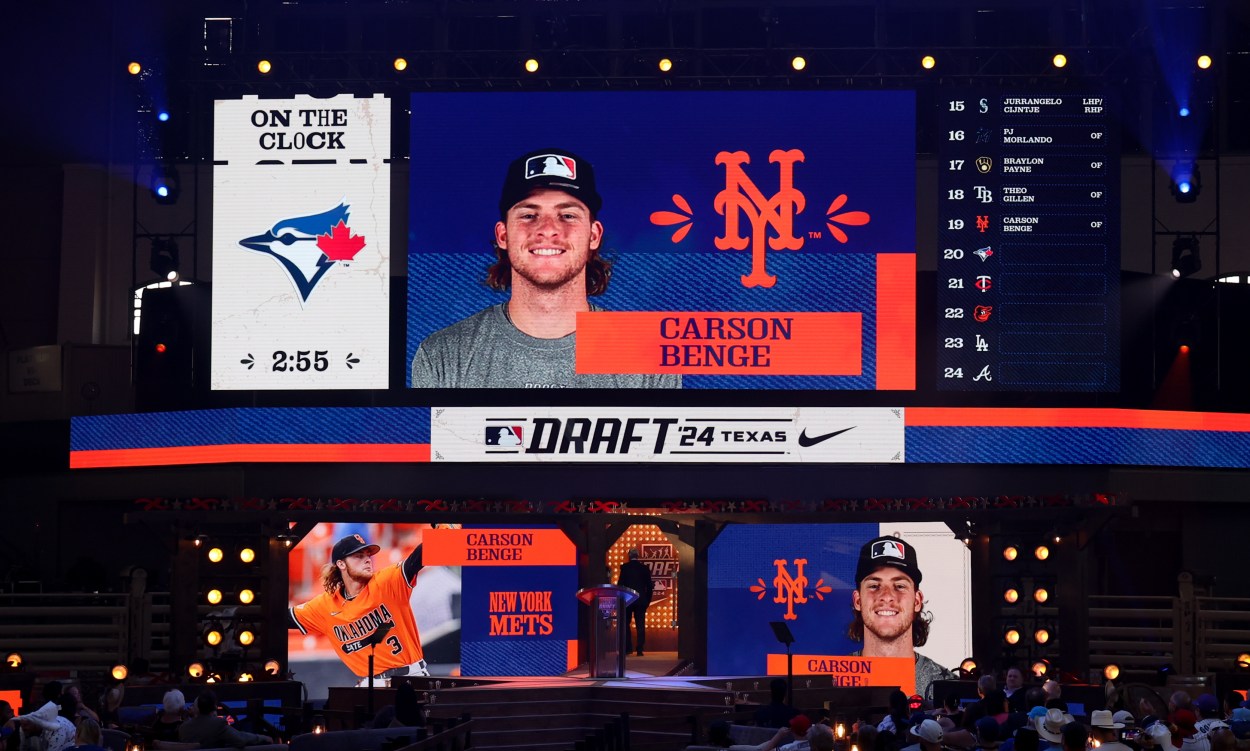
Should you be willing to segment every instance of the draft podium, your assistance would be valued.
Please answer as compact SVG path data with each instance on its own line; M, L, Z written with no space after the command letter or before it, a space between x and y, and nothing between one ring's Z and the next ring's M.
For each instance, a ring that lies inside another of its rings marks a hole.
M575 594L580 601L590 607L589 648L589 678L625 678L626 632L629 627L626 609L638 599L638 593L630 588L612 584L600 584L581 589Z

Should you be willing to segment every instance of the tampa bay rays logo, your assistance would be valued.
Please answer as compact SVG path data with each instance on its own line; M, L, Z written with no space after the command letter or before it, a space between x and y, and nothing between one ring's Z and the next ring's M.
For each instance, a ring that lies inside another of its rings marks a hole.
M307 301L313 290L329 270L338 262L350 262L365 245L365 237L352 234L348 223L351 207L343 201L336 208L317 214L279 219L266 233L242 239L238 242L244 248L269 255L277 261L285 271L299 295L302 304Z
M808 581L803 570L809 560L800 558L792 561L796 568L795 575L790 573L785 559L775 559L776 573L773 582L776 592L772 601L777 604L785 604L786 610L783 616L783 620L796 620L798 616L793 608L797 604L806 604L809 600L806 593ZM823 600L825 594L832 592L832 587L824 583L822 578L814 585L812 594L819 600ZM757 594L757 598L762 600L769 590L760 577L749 589Z
M822 231L796 231L795 218L805 210L807 198L795 185L795 164L804 162L805 154L799 149L774 149L769 153L768 162L778 165L779 183L777 192L769 197L747 174L744 166L751 163L750 155L743 151L721 151L716 154L714 164L725 167L725 186L713 199L713 209L724 218L724 234L713 239L717 250L751 250L751 272L740 276L743 287L772 288L778 279L766 269L766 257L769 250L802 251L807 240L822 240ZM849 241L848 235L839 225L861 226L869 223L870 215L863 211L842 211L849 197L844 193L835 197L826 212L825 225L831 237L844 244ZM691 203L679 193L671 197L678 211L655 211L650 216L651 223L659 226L678 225L671 242L680 243L688 235L695 219ZM749 236L744 236L740 228L743 216L750 227Z

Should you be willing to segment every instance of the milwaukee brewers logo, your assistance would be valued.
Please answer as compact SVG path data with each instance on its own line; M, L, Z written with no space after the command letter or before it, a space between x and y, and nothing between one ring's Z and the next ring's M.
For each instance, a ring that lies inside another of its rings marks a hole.
M776 284L778 278L767 271L766 258L768 250L801 250L806 240L821 240L824 232L812 230L796 232L795 219L806 208L806 196L794 186L794 164L805 160L804 151L775 149L769 155L769 162L778 165L779 185L777 192L769 198L746 173L744 165L750 164L750 156L744 151L723 151L716 154L715 163L725 167L725 187L714 196L713 207L724 219L724 234L713 239L717 250L751 250L751 272L740 277L743 286L769 288ZM849 241L848 234L837 225L862 226L870 222L870 214L862 211L842 211L848 200L847 194L840 194L833 199L826 213L825 225L831 237L844 244ZM677 211L655 211L650 216L650 221L658 226L679 225L672 235L672 242L679 243L685 239L693 226L694 212L689 201L680 194L673 194L672 199ZM749 234L743 235L742 217L749 224Z
M805 604L809 601L806 591L808 580L803 572L808 559L795 559L793 563L796 569L795 575L790 575L785 558L773 561L777 568L773 583L776 592L772 602L786 605L786 611L783 615L783 620L796 620L798 616L793 608L797 604ZM823 579L819 579L811 592L817 599L823 601L824 595L832 591L832 587L824 584ZM768 592L768 588L761 577L755 585L750 586L750 591L757 593L757 598L762 600Z

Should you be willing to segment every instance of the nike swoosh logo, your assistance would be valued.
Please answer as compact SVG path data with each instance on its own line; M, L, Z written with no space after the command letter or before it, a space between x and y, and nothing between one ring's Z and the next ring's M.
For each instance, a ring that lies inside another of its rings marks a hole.
M825 434L811 437L807 436L805 428L801 433L798 439L799 446L804 447L808 447L816 445L836 436L846 432L857 426L852 426L844 429L835 431Z

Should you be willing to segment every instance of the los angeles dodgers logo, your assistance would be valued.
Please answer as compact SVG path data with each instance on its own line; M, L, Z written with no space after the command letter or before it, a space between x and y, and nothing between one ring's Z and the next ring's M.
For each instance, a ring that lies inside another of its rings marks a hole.
M778 278L767 271L767 250L802 250L806 239L819 239L823 235L820 231L795 232L795 217L806 209L806 197L794 184L794 164L805 161L805 154L799 149L775 149L769 155L769 162L779 165L779 187L776 193L768 198L746 173L743 165L750 164L750 155L742 151L722 151L715 156L715 164L725 166L725 186L713 199L714 210L724 217L724 234L713 239L718 250L751 250L750 273L741 276L742 286L769 288L776 284ZM869 213L861 211L839 212L849 199L842 193L828 207L825 225L831 236L840 243L848 243L849 237L837 224L860 226L870 222ZM675 193L672 198L675 206L682 212L658 211L650 214L650 221L657 225L680 225L671 238L675 244L684 240L693 225L693 209L684 196ZM750 226L750 237L743 236L740 226L743 215Z
M244 248L269 255L279 262L298 293L302 304L306 303L313 290L332 266L339 262L351 262L365 245L365 237L352 234L348 224L350 205L341 202L336 208L318 214L280 219L267 232L240 240L239 244Z
M783 559L775 560L776 574L773 580L773 586L777 589L772 601L778 604L786 604L786 610L783 616L783 620L797 620L794 605L805 604L809 601L806 592L808 580L804 573L804 568L808 561L802 558L793 560L797 572L793 576L787 568L787 561ZM812 593L817 599L823 601L824 595L832 591L832 587L825 584L821 578L814 586ZM749 590L757 594L757 599L763 599L769 589L762 579L757 579L757 584L751 586Z

